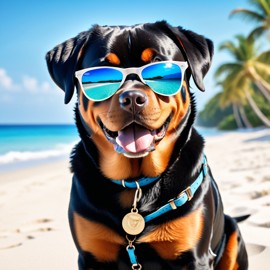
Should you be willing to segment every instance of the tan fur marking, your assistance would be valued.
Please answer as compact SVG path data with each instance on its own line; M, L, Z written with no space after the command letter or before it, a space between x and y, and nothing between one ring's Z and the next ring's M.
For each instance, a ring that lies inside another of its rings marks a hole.
M218 270L237 270L239 267L237 261L238 248L237 231L233 232L229 239L222 257L220 261L215 269Z
M202 235L204 222L203 219L203 212L202 207L185 216L177 219L157 227L153 231L139 239L139 242L148 243L156 250L161 257L165 259L172 260L176 259L181 253L189 250L196 246Z
M111 53L106 56L106 60L110 62L112 64L117 66L120 65L121 62L117 55L113 53Z
M119 199L120 205L124 208L131 208L134 200L135 190L136 189L127 189L129 190L125 190L120 194Z
M74 225L76 238L80 247L83 251L90 252L94 256L95 256L97 260L106 262L113 261L117 261L118 255L119 250L121 245L125 244L125 241L116 233L105 225L92 221L88 220L77 213L74 213Z
M149 48L146 49L142 52L141 57L142 61L144 61L146 63L150 62L152 59L154 55L154 53L153 49Z

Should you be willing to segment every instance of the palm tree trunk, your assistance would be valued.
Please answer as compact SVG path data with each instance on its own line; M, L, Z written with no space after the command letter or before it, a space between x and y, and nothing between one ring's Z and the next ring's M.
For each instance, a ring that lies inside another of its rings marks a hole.
M262 94L266 99L269 103L270 101L270 92L268 91L267 90L267 89L263 84L261 80L259 81L254 81L255 84Z
M251 96L248 90L245 90L245 95L247 99L249 104L254 112L263 123L265 126L270 127L270 121L261 111L258 107L257 105Z
M241 120L240 113L239 115L238 105L235 103L233 103L232 106L234 117L238 128L244 128L244 126Z
M254 68L255 67L250 67L249 70L249 74L252 80L255 84L266 99L270 102L270 84L265 81L265 80L259 76Z
M251 128L253 127L249 120L248 119L243 106L241 105L239 105L239 113L244 124L246 126L244 127Z

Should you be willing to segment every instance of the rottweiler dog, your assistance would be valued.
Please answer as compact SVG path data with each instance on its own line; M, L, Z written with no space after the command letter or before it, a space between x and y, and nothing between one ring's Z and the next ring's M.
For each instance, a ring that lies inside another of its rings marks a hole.
M71 152L71 163L73 178L69 210L69 218L72 234L79 253L78 265L80 269L110 270L143 269L149 270L170 269L203 269L240 270L248 268L247 252L236 221L223 213L222 201L216 184L212 176L204 151L204 139L193 127L196 111L194 97L190 90L189 80L192 76L198 90L205 91L203 79L210 67L213 54L213 45L210 39L181 27L174 27L163 21L132 26L94 26L88 31L83 32L59 45L47 53L46 59L49 72L53 80L65 93L65 103L69 103L76 87L78 99L75 109L76 123L81 140Z

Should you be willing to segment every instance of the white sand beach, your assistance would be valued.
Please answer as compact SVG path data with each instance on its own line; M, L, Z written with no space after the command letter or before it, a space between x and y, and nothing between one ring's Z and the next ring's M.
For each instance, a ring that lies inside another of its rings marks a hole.
M56 270L60 269L71 270L77 269L77 253L70 234L67 216L68 205L71 182L68 160L66 160L15 171L0 174L0 270L30 270L34 269L43 270ZM214 176L219 186L225 206L225 212L234 216L251 214L250 218L239 224L248 249L251 270L269 270L270 254L270 129L260 129L260 130L232 132L207 137L205 151Z

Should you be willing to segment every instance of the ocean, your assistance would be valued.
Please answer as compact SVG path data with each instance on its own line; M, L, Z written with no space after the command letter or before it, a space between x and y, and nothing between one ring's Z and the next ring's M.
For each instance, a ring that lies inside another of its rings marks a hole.
M72 148L79 140L79 136L75 125L0 125L0 171L7 171L36 163L40 163L49 160L59 159L68 157Z
M79 136L75 125L0 125L0 172L8 171L23 167L31 166L34 164L61 159L68 159L70 152L75 144L79 141ZM199 132L204 136L209 136L217 134L219 131L212 129L198 128Z

